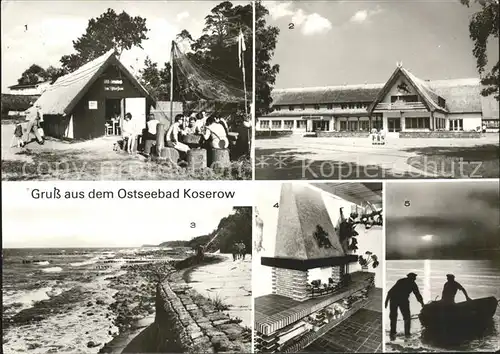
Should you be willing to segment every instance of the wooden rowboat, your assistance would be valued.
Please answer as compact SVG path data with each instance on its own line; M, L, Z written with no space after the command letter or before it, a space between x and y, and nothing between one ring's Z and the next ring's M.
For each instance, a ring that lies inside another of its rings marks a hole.
M442 301L434 301L424 306L418 316L423 327L430 330L437 329L451 328L468 327L484 323L490 321L495 313L498 303L496 297L486 297L462 302L449 304Z

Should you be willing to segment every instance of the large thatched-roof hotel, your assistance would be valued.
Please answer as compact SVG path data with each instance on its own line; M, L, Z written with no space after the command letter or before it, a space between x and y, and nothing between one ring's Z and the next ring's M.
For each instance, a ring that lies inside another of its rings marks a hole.
M481 84L478 78L430 81L420 79L399 64L393 74L385 84L371 84L285 89L274 89L272 112L259 118L256 131L290 131L294 133L320 132L327 136L329 132L344 132L353 134L368 133L372 128L383 129L388 133L440 131L477 131L485 127L489 130L498 131L499 125L498 102L492 96L486 97L481 96Z

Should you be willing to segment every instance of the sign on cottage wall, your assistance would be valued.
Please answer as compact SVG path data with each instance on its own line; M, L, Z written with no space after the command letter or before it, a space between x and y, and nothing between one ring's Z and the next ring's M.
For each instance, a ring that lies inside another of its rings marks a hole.
M88 101L88 108L91 110L97 110L98 108L98 101Z
M104 82L104 90L107 91L122 91L124 90L123 85L123 80L119 79L105 79Z

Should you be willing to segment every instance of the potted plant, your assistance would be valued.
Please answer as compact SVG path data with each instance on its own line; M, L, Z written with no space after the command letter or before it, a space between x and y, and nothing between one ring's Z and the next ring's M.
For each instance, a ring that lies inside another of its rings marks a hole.
M363 271L367 271L369 267L370 263L372 266L372 268L377 268L379 264L378 257L371 252L370 251L366 251L364 255L360 255L358 258L358 262L361 266Z

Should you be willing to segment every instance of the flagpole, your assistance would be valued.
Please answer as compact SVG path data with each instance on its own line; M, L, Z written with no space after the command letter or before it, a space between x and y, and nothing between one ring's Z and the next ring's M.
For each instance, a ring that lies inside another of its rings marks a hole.
M171 48L170 69L170 77L171 75L170 82L170 120L171 126L174 122L173 113L173 91L174 79L173 81L174 75L174 47L175 43L172 39Z
M239 44L240 58L240 62L242 69L243 84L244 90L245 113L246 114L248 114L247 99L246 78L245 67L244 52L243 48L244 44L244 37L242 31L240 27Z
M243 32L240 27L239 42L239 52L240 56L239 61L242 68L243 83L244 89L244 97L245 111L245 115L248 115L247 90L246 85L245 60L244 59L244 54L246 50L244 39ZM247 130L247 133L248 147L250 153L250 132L251 131Z
M242 64L243 86L244 84L245 105L245 113L248 114L247 96L246 81L245 71L244 62Z

